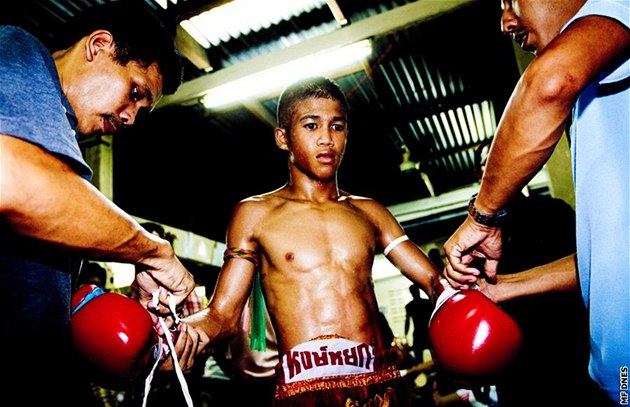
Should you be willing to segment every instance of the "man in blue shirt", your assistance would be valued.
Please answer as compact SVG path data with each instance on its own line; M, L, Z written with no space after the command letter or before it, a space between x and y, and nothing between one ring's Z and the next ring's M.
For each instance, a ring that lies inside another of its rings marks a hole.
M81 373L71 369L70 303L73 279L83 258L132 263L144 269L137 277L138 290L134 295L144 306L149 306L154 292L159 289L161 305L156 313L165 314L169 290L180 304L194 287L193 277L176 257L169 243L150 234L90 184L91 171L82 157L77 139L86 136L115 133L133 123L139 111L151 109L163 94L174 92L181 82L181 61L167 32L146 16L112 7L108 10L95 8L71 32L77 36L53 54L38 40L19 27L0 26L0 309L0 342L6 374L0 385L3 394L13 393L21 405L86 405L70 403L78 396ZM192 329L181 335L179 345L195 343L198 337Z
M469 204L469 216L444 246L450 263L446 268L449 281L457 288L479 281L497 302L525 295L580 289L589 314L591 347L589 365L589 374L615 404L627 401L628 390L622 387L630 361L630 189L629 141L630 135L630 3L625 0L565 0L561 1L503 0L502 30L509 35L525 50L533 52L537 56L523 74L512 95L496 133L479 193ZM502 246L500 225L507 204L545 164L563 133L569 115L572 119L570 129L576 199L577 254L524 272L497 277L496 272ZM496 284L485 285L479 278L481 271L470 266L474 257L485 258L485 279Z

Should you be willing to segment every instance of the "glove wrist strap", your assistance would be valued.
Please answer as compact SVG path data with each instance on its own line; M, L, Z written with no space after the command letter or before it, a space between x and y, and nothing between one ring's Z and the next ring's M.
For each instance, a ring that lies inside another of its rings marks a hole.
M436 293L437 297L436 301L435 306L430 319L432 319L435 314L442 305L448 300L460 291L454 288L450 285L446 279L442 278L437 285L434 291Z

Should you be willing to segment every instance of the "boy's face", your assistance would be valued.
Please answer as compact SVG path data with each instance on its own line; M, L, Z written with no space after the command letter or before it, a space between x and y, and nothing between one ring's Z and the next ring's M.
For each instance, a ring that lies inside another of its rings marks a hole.
M347 116L346 111L342 103L336 100L327 98L310 98L299 102L293 112L291 119L291 127L287 129L279 129L276 134L279 147L289 151L289 159L291 164L315 179L325 181L334 177L344 154L348 132L347 127ZM278 139L278 131L283 134Z

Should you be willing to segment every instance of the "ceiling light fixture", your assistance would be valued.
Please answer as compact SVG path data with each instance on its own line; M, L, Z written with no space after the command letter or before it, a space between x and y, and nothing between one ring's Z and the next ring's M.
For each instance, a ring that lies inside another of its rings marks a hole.
M317 75L335 76L361 66L365 58L372 53L372 45L370 40L364 40L349 45L307 56L248 75L210 89L201 99L204 106L210 109L234 104L240 102L262 97L271 97L278 93L287 85L299 79Z
M304 13L326 6L326 0L278 0L265 2L258 0L234 0L220 6L207 10L179 23L187 32L205 48L209 48L251 32L269 28L270 26L279 24L283 20L287 21Z

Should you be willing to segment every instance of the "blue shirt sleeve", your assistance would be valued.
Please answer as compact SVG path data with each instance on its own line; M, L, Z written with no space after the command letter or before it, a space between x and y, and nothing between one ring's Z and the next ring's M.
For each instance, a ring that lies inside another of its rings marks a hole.
M11 26L0 26L0 133L16 137L32 143L57 156L68 164L81 176L87 179L91 178L92 172L82 156L77 139L76 118L68 101L61 89L57 71L50 53L42 43L29 33L20 28Z
M562 31L564 31L571 23L580 18L591 15L603 16L615 20L628 29L630 24L630 2L627 0L589 0L584 5L576 14L565 26ZM626 59L625 62L613 68L612 71L606 72L600 78L599 84L609 84L621 81L630 77L630 61Z

